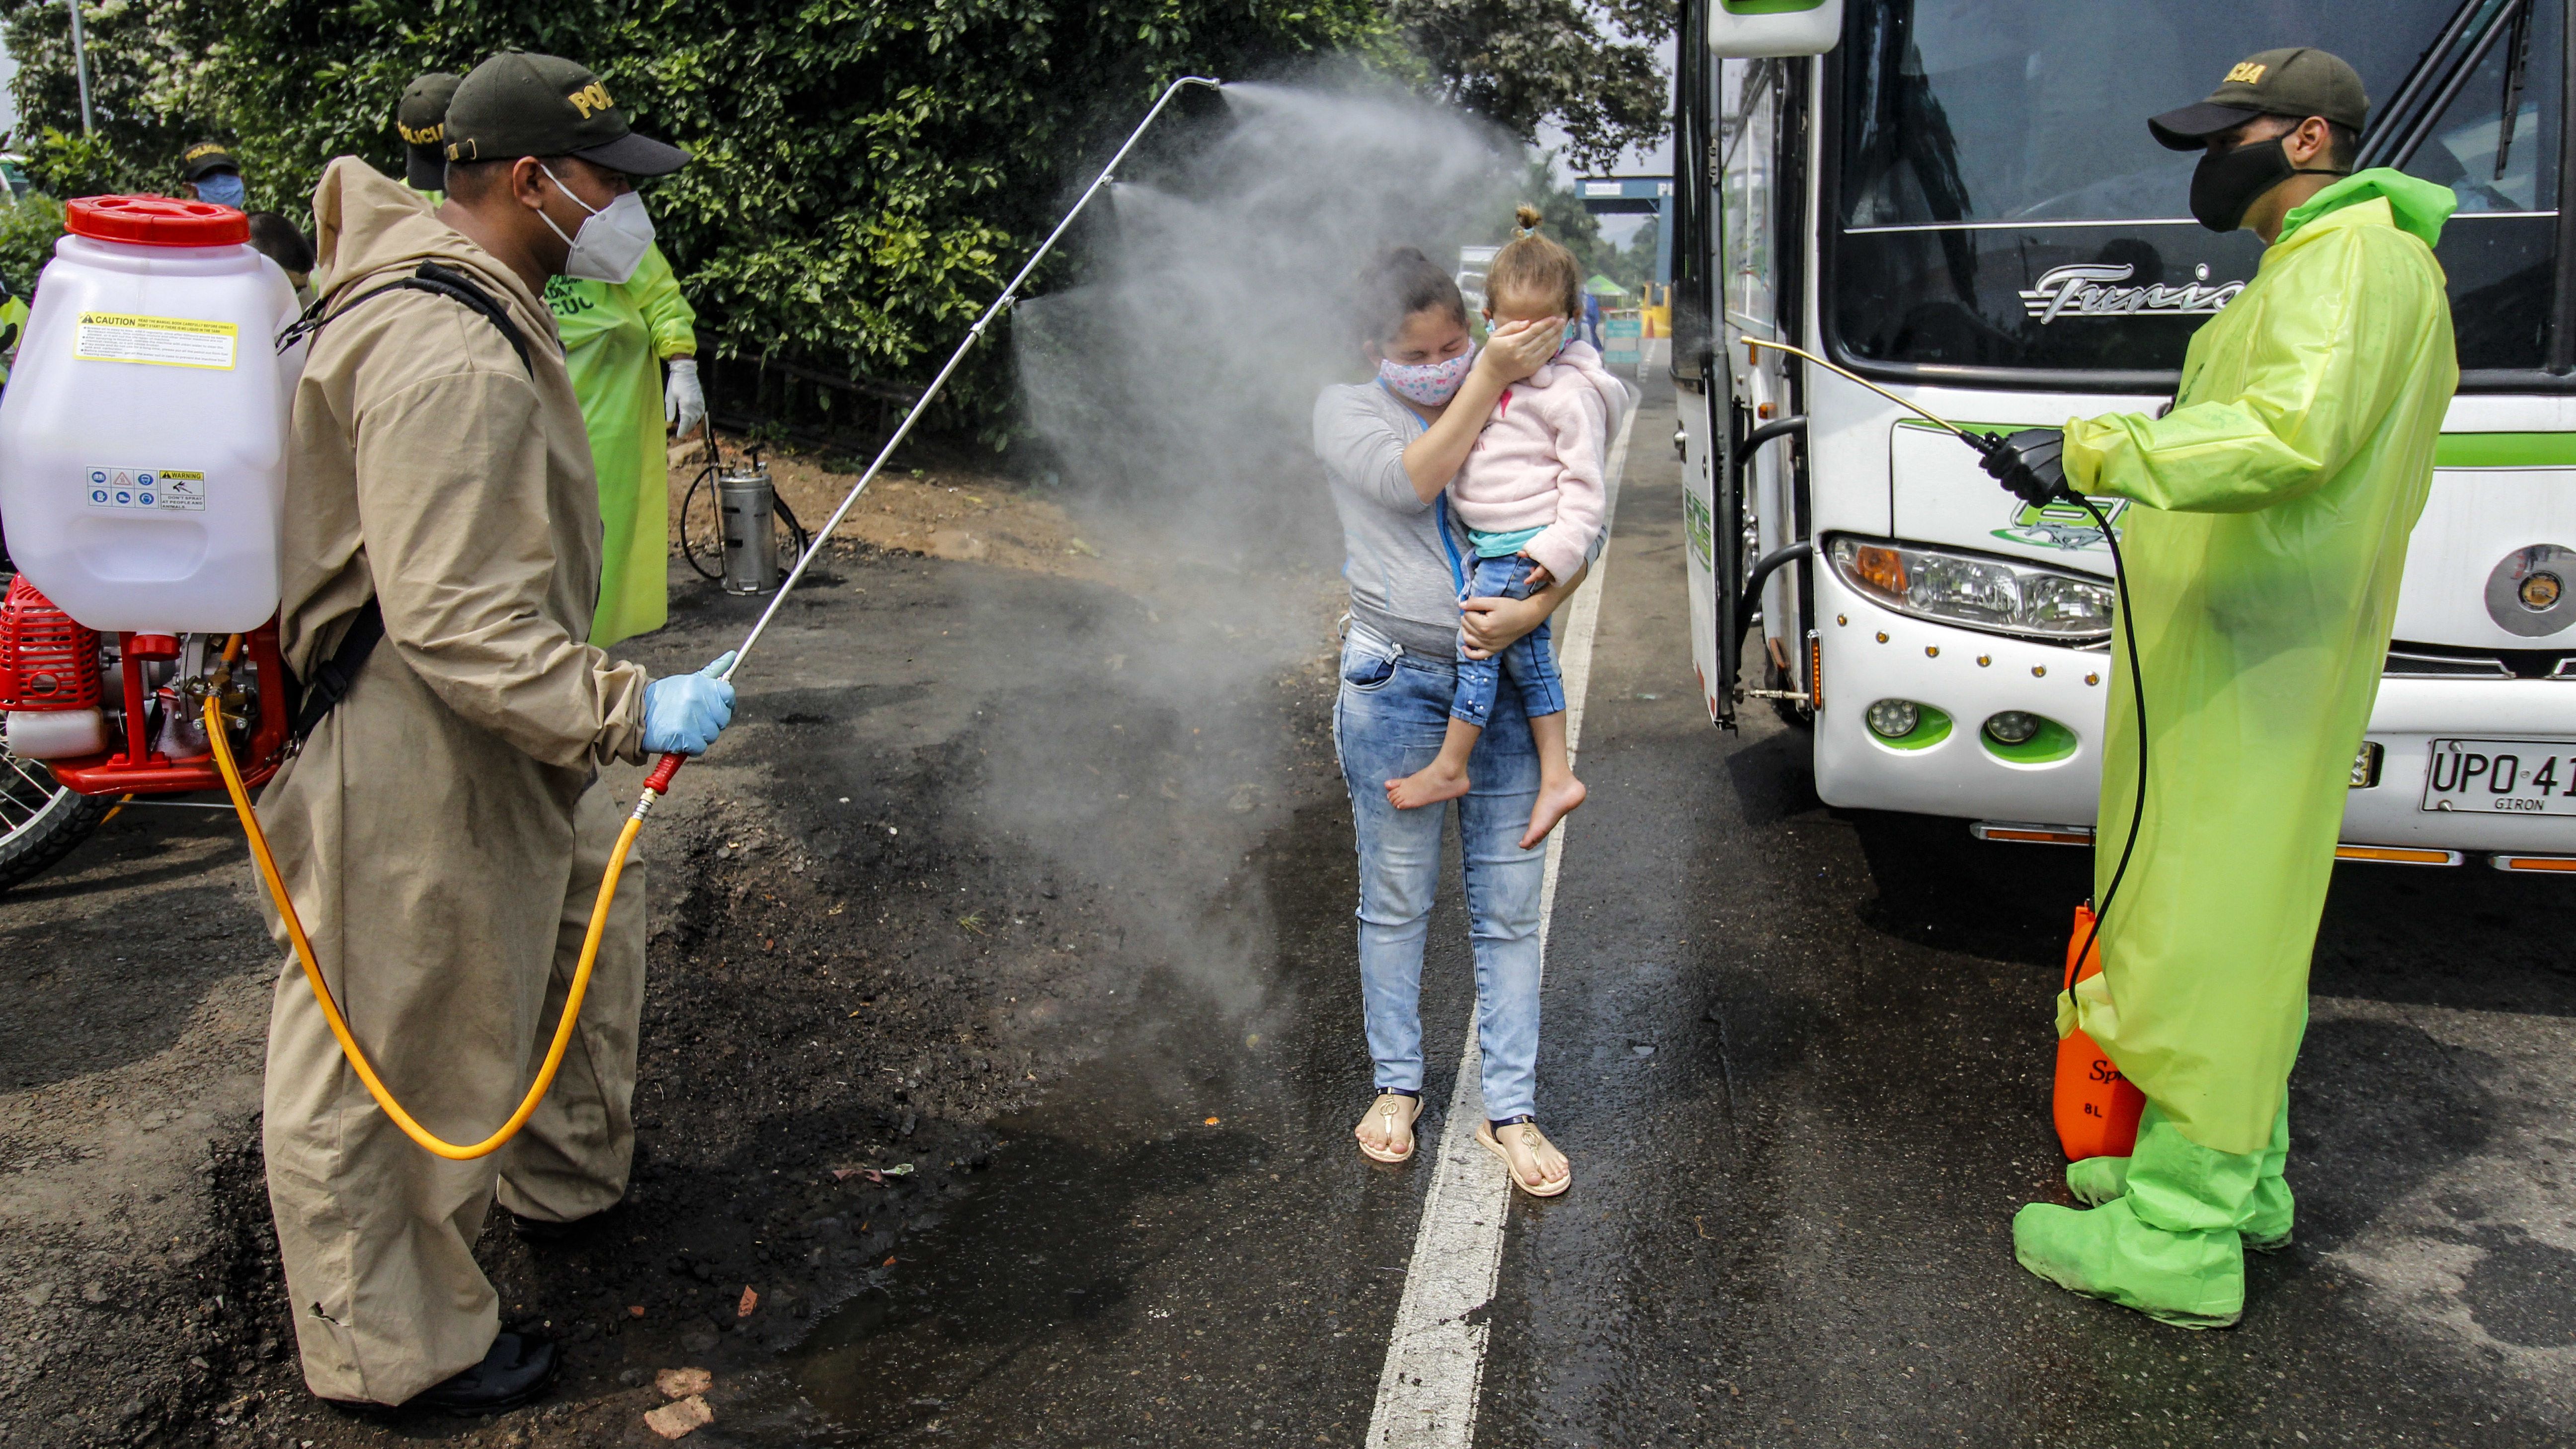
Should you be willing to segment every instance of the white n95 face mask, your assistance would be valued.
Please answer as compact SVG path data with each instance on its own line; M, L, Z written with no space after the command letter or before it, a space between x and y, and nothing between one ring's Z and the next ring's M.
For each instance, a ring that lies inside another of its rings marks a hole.
M567 237L541 210L539 216L569 247L563 273L569 277L621 284L631 279L655 237L653 223L639 195L630 190L617 195L606 208L591 209L547 168L540 166L551 181L588 214L575 235Z

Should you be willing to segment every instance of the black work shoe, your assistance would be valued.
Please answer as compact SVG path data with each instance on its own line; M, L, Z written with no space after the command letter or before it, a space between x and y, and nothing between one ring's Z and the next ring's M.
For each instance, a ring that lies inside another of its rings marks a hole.
M555 1381L561 1362L556 1343L544 1338L505 1331L498 1334L481 1362L421 1392L405 1403L402 1408L432 1410L462 1417L488 1415L517 1408L540 1398Z
M511 1230L515 1236L532 1244L549 1245L565 1242L586 1233L604 1217L607 1210L570 1220L550 1220L527 1217L513 1212L509 1213Z

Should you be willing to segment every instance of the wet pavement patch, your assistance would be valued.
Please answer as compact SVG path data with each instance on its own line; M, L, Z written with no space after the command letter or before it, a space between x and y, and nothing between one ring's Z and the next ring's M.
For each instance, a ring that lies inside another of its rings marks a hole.
M2576 1253L2533 1240L2514 1228L2493 1228L2475 1235L2482 1254L2463 1282L2462 1295L2478 1328L2497 1340L2526 1348L2564 1348L2576 1346Z

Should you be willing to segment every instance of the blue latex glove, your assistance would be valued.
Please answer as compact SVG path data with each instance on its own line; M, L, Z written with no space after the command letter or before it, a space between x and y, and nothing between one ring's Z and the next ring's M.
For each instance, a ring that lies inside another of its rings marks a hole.
M676 752L693 756L703 754L730 720L735 694L733 687L719 677L731 666L736 654L730 651L694 674L669 676L649 682L645 690L644 749L649 755Z

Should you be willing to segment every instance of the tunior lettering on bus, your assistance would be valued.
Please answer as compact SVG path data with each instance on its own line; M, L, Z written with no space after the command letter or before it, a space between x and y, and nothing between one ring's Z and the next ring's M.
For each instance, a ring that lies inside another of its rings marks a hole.
M2246 286L2243 280L2209 284L2207 264L2196 266L2194 281L2178 285L2120 286L2135 272L2131 264L2094 263L2060 266L2043 273L2030 288L2020 291L2028 315L2045 325L2060 319L2113 319L2146 313L2172 315L2215 315Z

